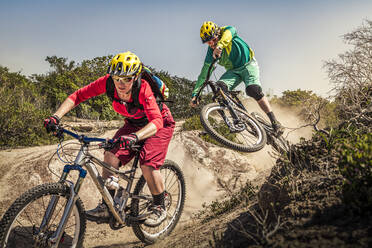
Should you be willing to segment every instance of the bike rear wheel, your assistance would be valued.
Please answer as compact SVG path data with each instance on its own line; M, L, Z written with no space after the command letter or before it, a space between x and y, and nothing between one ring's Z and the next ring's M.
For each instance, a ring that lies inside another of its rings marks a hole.
M266 128L270 130L267 135L267 143L271 145L276 151L282 154L288 153L290 149L289 143L288 142L282 135L276 136L274 135L274 131L272 128L270 123L260 114L256 112L252 112L251 115L256 119L263 125L267 127Z
M150 227L143 224L133 224L132 228L136 236L142 241L147 244L153 244L158 240L170 234L178 222L182 213L186 196L186 187L184 177L182 172L178 165L174 162L169 160L165 160L164 164L160 169L164 182L166 196L165 197L165 204L167 212L167 217L158 227ZM152 196L150 191L143 176L142 175L137 183L133 194L136 195L143 196L150 200L133 198L131 205L131 212L134 217L145 213L152 203Z
M65 206L69 198L69 189L66 185L59 183L49 183L37 186L31 189L19 197L10 207L4 215L0 223L0 247L15 247L19 248L34 247L49 247L46 242L55 232L61 219ZM86 226L86 222L83 205L79 197L72 209L70 217L67 222L62 238L58 247L82 247L84 236ZM43 232L38 232L49 202L52 196L57 196L59 199L54 211L46 228Z
M228 108L217 103L211 103L205 106L204 106L200 114L201 123L205 129L215 140L232 149L243 152L254 152L263 148L266 143L266 134L260 123L243 110L233 106L234 111L237 113L239 120L235 120L235 125L240 129L233 133L226 122L226 120L230 123L234 123L234 120Z

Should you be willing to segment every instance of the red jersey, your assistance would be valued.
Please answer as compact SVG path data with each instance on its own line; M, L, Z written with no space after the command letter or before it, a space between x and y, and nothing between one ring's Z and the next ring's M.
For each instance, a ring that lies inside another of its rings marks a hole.
M147 117L148 121L153 123L157 127L157 131L163 127L163 119L171 113L167 106L163 103L163 108L161 112L155 98L150 86L147 81L142 79L138 99L139 103L143 106L143 110L137 108L133 108L129 113L126 102L122 103L115 101L112 102L113 109L118 113L123 116L129 119L139 119ZM84 101L88 99L105 93L106 91L106 85L107 79L111 76L108 74L100 78L86 86L76 91L68 97L75 103L75 106ZM116 89L115 89L114 97L119 98ZM133 102L132 96L128 102Z

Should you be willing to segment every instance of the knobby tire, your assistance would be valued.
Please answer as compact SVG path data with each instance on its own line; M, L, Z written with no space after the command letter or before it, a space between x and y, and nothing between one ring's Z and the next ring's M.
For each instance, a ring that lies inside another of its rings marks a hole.
M8 246L5 246L7 242L9 242L8 238L13 235L11 232L16 232L15 229L10 230L13 224L18 223L16 218L20 217L25 211L27 215L26 209L28 206L32 206L32 203L36 202L40 199L45 196L53 195L57 195L68 200L70 193L69 186L59 183L47 183L35 187L29 190L19 197L9 208L4 215L0 222L0 248L6 247L15 247L19 248L24 247L34 247L33 243L27 243L26 246L16 245L14 246L14 243L8 243ZM78 230L74 229L75 236L78 235L76 240L72 239L72 242L74 245L66 247L82 247L84 239L86 224L85 212L84 207L82 202L79 197L76 202L72 213L77 211L77 215L79 215L74 217L78 219ZM21 240L14 239L14 242L21 242ZM60 247L65 247L61 241ZM25 233L30 231L25 228ZM29 242L34 242L31 238ZM44 212L43 213L39 216L43 216ZM80 233L76 234L77 230ZM38 222L41 223L41 220Z
M244 122L246 125L246 129L242 132L236 134L235 137L239 135L243 137L243 141L235 141L236 138L226 137L231 136L230 132L226 123L221 121L222 124L215 124L208 118L213 115L211 113L214 111L226 111L226 113L229 113L226 107L221 106L219 103L211 103L204 106L201 111L200 116L201 123L205 129L215 140L224 145L234 150L242 152L255 152L262 149L265 145L267 141L266 133L260 123L256 119L251 117L248 113L241 109L237 107L232 107L235 111ZM252 139L252 142L248 143L250 141L247 139ZM245 135L242 134L246 131Z
M133 224L132 228L136 236L142 241L147 244L153 244L158 240L170 234L176 226L179 220L183 210L186 196L186 186L183 173L177 164L170 160L165 160L164 164L161 166L160 170L163 176L165 187L165 191L169 194L165 204L167 209L167 219L157 227L149 227L144 224ZM137 216L148 207L150 202L133 198L131 205L131 212L133 216ZM151 196L143 176L141 176L134 189L134 195L141 195L146 194ZM177 186L179 192L172 194L171 189ZM176 207L173 207L172 203L176 203Z

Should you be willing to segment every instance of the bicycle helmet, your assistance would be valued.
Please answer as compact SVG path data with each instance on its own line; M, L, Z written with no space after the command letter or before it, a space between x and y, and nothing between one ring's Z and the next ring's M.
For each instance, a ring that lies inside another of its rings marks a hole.
M142 64L139 58L133 53L129 51L128 51L124 53L120 53L114 56L109 64L108 70L107 73L113 76L113 75L120 76L136 76L141 72L142 68Z
M203 43L210 41L215 35L218 29L218 26L214 23L210 21L205 21L207 22L204 22L200 29L200 36L202 40Z

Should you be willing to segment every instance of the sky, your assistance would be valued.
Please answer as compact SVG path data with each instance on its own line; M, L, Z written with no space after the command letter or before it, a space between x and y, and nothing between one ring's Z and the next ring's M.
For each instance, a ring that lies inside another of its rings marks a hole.
M195 81L199 75L206 53L207 45L201 43L199 32L202 22L211 20L220 26L230 25L236 28L239 36L253 49L260 68L261 82L264 92L279 95L286 90L310 90L324 97L328 96L332 85L323 66L324 61L336 59L338 55L352 48L343 42L342 36L362 25L364 20L372 20L372 0L314 0L310 1L296 0L233 0L225 1L217 0L211 1L189 0L185 1L169 0L143 0L139 1L113 0L92 0L88 1L68 0L60 1L54 0L0 0L0 65L8 68L12 72L20 72L25 75L48 73L51 69L45 60L47 56L65 57L78 63L101 56L112 55L129 50L133 52L146 64L158 70L168 71L170 75L175 75ZM218 68L214 77L219 78L224 72L223 68Z

